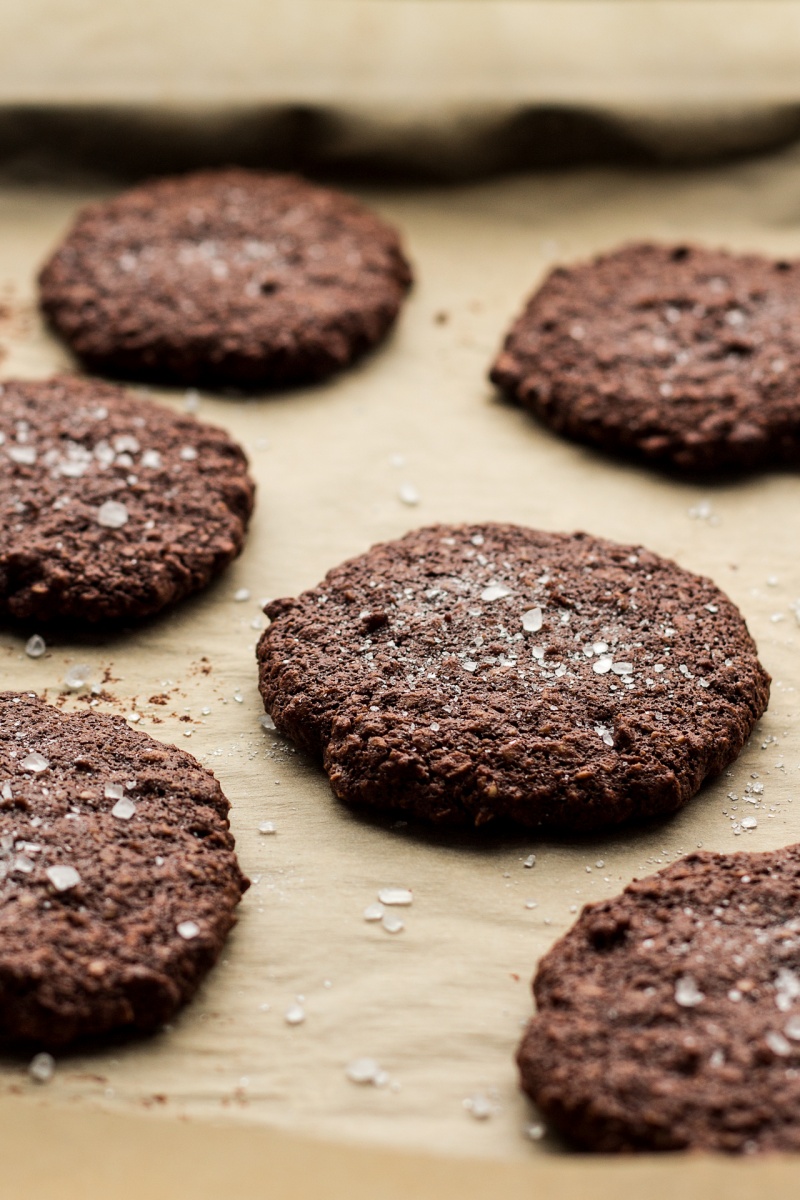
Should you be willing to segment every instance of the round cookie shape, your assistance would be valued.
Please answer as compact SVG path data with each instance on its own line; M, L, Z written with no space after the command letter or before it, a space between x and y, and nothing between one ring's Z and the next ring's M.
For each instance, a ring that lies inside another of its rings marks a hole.
M189 755L129 728L124 720L90 713L66 715L29 694L0 693L0 1033L53 1047L120 1029L154 1031L188 1001L218 956L248 882L238 867L228 823L228 804L214 776Z
M353 198L292 176L228 169L163 179L136 187L112 200L87 207L40 274L40 304L53 327L92 372L215 387L278 387L319 380L346 366L382 340L392 326L413 277L396 232Z
M538 1011L528 1027L517 1055L523 1087L555 1129L583 1148L604 1152L688 1149L731 1152L798 1151L800 1139L800 845L772 852L727 854L695 853L653 876L631 884L621 896L587 906L572 929L542 959L533 984Z
M654 463L694 472L752 468L800 462L800 263L687 246L632 244L584 263L553 269L513 326L489 376L508 397L520 403L560 434L613 452L642 457Z
M320 756L336 797L355 805L397 811L440 823L482 824L501 817L528 827L583 832L674 812L737 756L768 702L769 682L739 611L713 584L646 550L580 534L553 534L508 524L425 527L332 569L320 585L296 598L276 600L265 609L272 622L258 644L261 695L278 731Z
M144 618L206 585L240 553L255 499L244 452L224 431L133 396L112 385L66 377L43 381L4 381L0 386L0 615L46 621L58 618L94 622Z

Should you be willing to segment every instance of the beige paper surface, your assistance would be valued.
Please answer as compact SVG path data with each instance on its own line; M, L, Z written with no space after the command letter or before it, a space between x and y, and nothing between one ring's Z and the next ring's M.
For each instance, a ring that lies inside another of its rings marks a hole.
M209 1163L237 1154L234 1176L262 1153L282 1164L284 1190L262 1194L323 1195L326 1187L301 1144L275 1142L274 1130L339 1143L506 1162L509 1196L539 1180L553 1195L584 1194L581 1171L547 1139L534 1143L523 1132L536 1116L518 1094L512 1056L530 1006L529 981L537 959L572 922L575 910L696 847L766 849L800 839L800 741L797 730L800 478L783 472L710 487L661 477L560 441L495 397L484 376L506 324L547 266L635 237L686 238L789 255L800 254L800 160L787 158L684 174L583 171L449 189L366 193L364 197L403 228L419 280L393 341L358 368L322 387L250 402L201 396L200 417L222 424L245 444L259 485L258 508L245 555L209 593L128 634L52 642L44 659L28 660L20 632L0 631L0 676L5 687L33 689L55 701L68 665L87 661L115 699L97 710L141 714L137 727L191 751L216 772L229 798L242 866L254 879L221 964L174 1027L153 1039L88 1055L62 1055L52 1084L37 1088L10 1057L0 1063L0 1111L9 1116L16 1180L43 1179L55 1146L80 1146L83 1135L122 1164L126 1135L142 1147L141 1179L151 1179L162 1126L175 1129L187 1195L205 1195L215 1174L198 1159L205 1122L251 1131L208 1134ZM333 802L324 775L260 726L253 654L261 598L296 593L344 558L423 522L500 519L639 542L715 579L740 604L775 682L770 710L739 763L671 822L573 845L532 839L451 838L364 821ZM0 285L9 289L10 316L0 325L3 375L43 376L68 360L42 329L33 307L33 274L85 195L8 189L0 193ZM741 1177L677 1156L652 1168L615 1163L591 1178L600 1197L630 1179L631 1194L672 1195L678 1179L693 1180L705 1196ZM389 883L414 889L404 932L391 936L362 919L363 908ZM470 1196L487 1175L422 1164L414 1178L418 1196L458 1184ZM330 1149L318 1152L331 1171L329 1195L361 1164L385 1161L387 1198L404 1175L394 1159L349 1158ZM376 1058L398 1087L359 1087L345 1078L346 1063L362 1055ZM759 806L738 802L738 815L758 818L755 831L735 837L726 792L741 793L756 775L764 787ZM462 1106L476 1091L490 1096L497 1111L479 1123ZM300 995L307 1019L291 1028L283 1016ZM419 489L420 505L407 508L397 497L403 482ZM754 1167L776 1181L795 1167ZM160 400L181 407L184 393L152 392ZM54 1130L47 1154L36 1151L45 1128ZM75 1164L64 1173L71 1187L86 1171ZM257 833L263 819L276 822L274 837ZM119 1178L137 1179L135 1158Z

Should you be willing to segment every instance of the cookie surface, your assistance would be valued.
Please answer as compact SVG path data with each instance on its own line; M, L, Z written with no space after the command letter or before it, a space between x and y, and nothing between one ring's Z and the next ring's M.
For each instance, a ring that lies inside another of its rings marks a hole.
M47 381L4 381L0 388L0 615L41 620L65 618L96 622L145 617L205 586L241 551L255 493L243 451L220 429L131 396L111 385L65 377Z
M208 386L273 387L320 379L347 365L386 337L412 279L396 232L354 199L290 175L272 175L234 169L204 172L148 183L85 210L40 274L40 302L53 327L91 370L123 377L150 378Z
M524 825L584 831L675 811L737 756L768 701L769 680L738 610L714 585L639 547L623 546L583 534L555 535L506 524L429 527L379 546L331 571L316 589L266 606L271 623L258 644L261 694L278 730L321 757L336 796L350 804L398 810L441 823L467 822L479 825L499 816Z
M0 1034L53 1046L123 1028L150 1031L167 1021L192 995L217 957L234 920L235 908L248 884L237 864L227 818L228 804L214 776L187 754L130 729L123 719L92 714L66 715L31 696L5 692L0 699Z
M800 264L689 246L633 244L585 263L553 270L512 327L490 376L508 397L522 404L560 434L613 451L688 470L748 468L800 461Z
M585 1148L602 1151L696 1149L739 1152L800 1150L800 846L772 852L729 854L695 853L649 878L632 883L621 896L586 907L572 930L542 960L533 985L538 1010L523 1039L518 1056L523 1086L558 1131Z

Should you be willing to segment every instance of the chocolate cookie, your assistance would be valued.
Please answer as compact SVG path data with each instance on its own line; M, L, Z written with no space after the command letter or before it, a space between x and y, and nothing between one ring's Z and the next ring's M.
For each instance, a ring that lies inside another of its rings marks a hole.
M0 615L47 620L57 617L96 622L144 617L205 586L241 551L255 495L243 451L221 430L132 396L110 385L70 378L34 382L6 381L0 386Z
M115 375L212 386L271 387L321 379L345 366L382 340L392 326L412 278L396 232L354 199L295 177L230 169L165 179L134 188L111 201L87 207L40 275L41 306L53 326L90 370Z
M558 432L575 439L679 468L702 471L800 463L800 264L686 246L634 244L586 263L553 270L513 327L490 373L493 382Z
M228 804L214 776L188 755L129 728L124 720L90 713L66 715L31 696L5 692L0 699L0 1034L55 1046L118 1029L155 1030L188 1001L219 954L247 881L238 867L228 823Z
M649 878L631 884L620 897L587 906L572 929L541 961L534 983L538 1012L530 1024L517 1055L524 1088L557 1130L582 1147L600 1151L696 1149L733 1152L800 1151L800 845L773 852L729 854L695 853Z
M587 536L544 533L510 524L429 527L379 546L331 571L319 586L295 599L276 600L265 609L272 622L258 643L261 694L278 730L321 757L336 796L352 804L397 810L441 823L468 822L479 825L501 816L526 826L584 831L675 811L736 758L768 701L769 678L757 660L755 647L738 610L709 580L691 574L648 551Z

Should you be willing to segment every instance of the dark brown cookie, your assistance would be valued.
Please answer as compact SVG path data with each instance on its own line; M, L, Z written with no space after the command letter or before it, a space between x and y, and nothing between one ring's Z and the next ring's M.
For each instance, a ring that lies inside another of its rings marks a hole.
M491 379L511 398L521 403L559 433L617 452L628 453L682 469L705 470L759 467L800 461L800 264L692 247L633 244L584 264L553 270L514 325L491 371Z
M768 701L769 680L738 610L713 584L639 547L620 545L583 534L551 534L510 525L439 526L415 531L332 570L316 589L266 606L272 622L259 642L260 690L277 729L321 757L336 796L352 804L398 810L441 823L468 822L480 825L500 816L528 826L584 831L678 810L711 777L736 758Z
M159 1027L187 1002L217 958L248 882L238 868L228 824L228 804L214 776L187 754L130 729L124 720L90 713L66 715L31 696L5 692L0 699L0 1033L53 1046L123 1028L146 1031Z
M110 385L71 378L44 381L5 381L0 387L0 614L46 621L56 617L95 622L144 617L205 586L241 551L255 495L243 451L221 430L134 397Z
M412 277L395 231L352 198L294 177L230 169L165 179L140 186L108 202L87 207L40 275L41 305L51 324L90 370L122 377L149 378L208 386L273 387L320 379L342 368L382 340L393 324Z
M541 961L534 983L538 1013L529 1025L518 1054L523 1086L556 1130L584 1148L601 1151L696 1149L735 1152L800 1149L800 845L773 852L729 854L695 853L649 878L631 884L621 896L586 907L573 928Z

